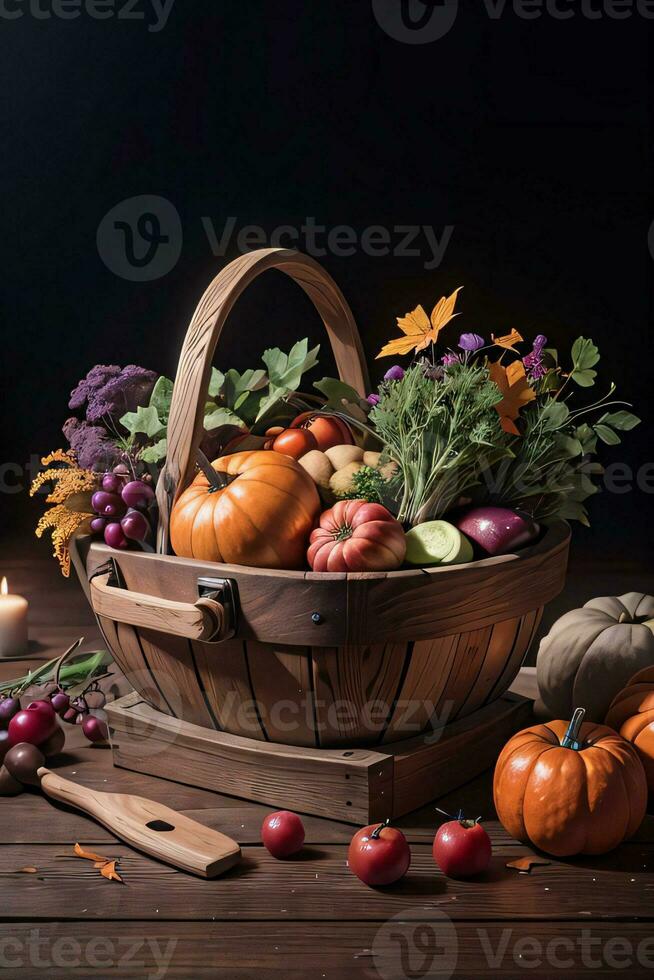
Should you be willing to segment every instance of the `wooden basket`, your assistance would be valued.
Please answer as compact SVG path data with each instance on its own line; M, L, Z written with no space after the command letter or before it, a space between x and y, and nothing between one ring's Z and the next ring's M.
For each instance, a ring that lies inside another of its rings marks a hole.
M416 736L429 726L457 721L500 698L515 678L538 625L544 604L563 589L570 533L564 522L550 527L538 543L517 553L458 566L367 574L330 574L271 570L198 561L168 555L168 518L175 498L192 480L214 350L227 316L240 293L259 273L275 267L293 278L311 298L325 325L341 378L363 393L368 385L362 346L351 312L336 284L313 259L288 249L265 249L242 256L227 266L208 287L192 319L180 357L168 429L168 458L156 491L160 510L157 553L117 552L97 543L82 542L76 564L112 655L141 697L158 711L191 724L257 740L318 748L381 745Z

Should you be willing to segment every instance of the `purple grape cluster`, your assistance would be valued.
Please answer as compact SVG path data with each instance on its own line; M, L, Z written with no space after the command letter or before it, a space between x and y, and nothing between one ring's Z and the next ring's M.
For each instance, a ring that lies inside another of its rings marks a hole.
M119 464L110 472L105 473L102 479L102 489L95 492L91 500L92 506L97 516L91 520L91 530L95 533L102 533L106 544L113 548L120 549L128 549L130 541L144 542L150 534L151 528L146 512L154 497L154 491L150 485L139 479L130 479L129 469L123 464Z
M104 707L105 697L98 687L72 699L62 689L58 689L49 695L52 706L62 720L69 724L81 726L85 736L92 742L106 741L108 735L106 725L100 718L90 713L90 709L98 709Z

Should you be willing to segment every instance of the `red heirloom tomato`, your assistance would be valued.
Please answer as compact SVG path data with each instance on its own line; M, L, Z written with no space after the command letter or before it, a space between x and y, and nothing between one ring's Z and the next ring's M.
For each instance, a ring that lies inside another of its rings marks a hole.
M291 424L292 429L300 428L311 432L315 439L319 450L324 451L337 445L353 445L354 441L350 428L345 421L334 415L327 415L309 411L298 416Z
M389 826L388 820L383 824L370 825L359 830L353 837L348 850L348 867L364 883L371 886L380 886L394 883L404 876L409 868L411 860L410 848L403 833L399 830Z
M485 830L477 820L468 820L461 818L450 821L442 825L436 834L433 845L433 855L435 861L445 875L453 877L467 877L482 873L487 869L491 859L491 842Z
M264 845L272 856L279 858L289 857L300 850L304 842L305 834L303 823L298 815L289 811L277 811L267 816L262 823L261 838Z
M271 447L274 451L291 457L296 460L308 452L317 448L317 442L313 435L309 430L303 429L294 429L290 428L282 431L274 440Z
M319 526L312 532L307 557L312 570L321 572L382 571L397 569L401 565L406 553L406 542L402 526L384 506L362 500L341 500L321 515Z

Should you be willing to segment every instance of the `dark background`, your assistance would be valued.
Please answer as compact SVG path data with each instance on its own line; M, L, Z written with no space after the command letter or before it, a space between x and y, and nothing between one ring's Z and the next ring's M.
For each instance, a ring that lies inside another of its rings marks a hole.
M228 217L272 231L279 224L350 225L359 235L368 225L432 225L439 239L444 225L455 227L440 268L425 271L429 250L417 257L327 256L320 259L339 283L355 312L376 380L390 363L372 361L381 343L395 334L395 316L463 285L462 316L447 336L454 343L460 328L498 334L516 326L527 338L541 331L561 350L582 333L599 343L601 391L613 379L645 423L603 456L637 468L651 460L651 284L652 158L650 53L653 23L641 18L588 20L573 1L574 19L523 21L508 6L500 20L490 19L481 2L463 6L447 36L428 44L402 44L381 30L368 0L267 0L176 0L165 29L153 34L144 21L49 18L0 19L2 115L2 333L2 459L19 463L61 445L68 393L91 365L137 363L173 375L184 330L209 279L239 251L233 238L225 257L213 256L201 219L210 218L219 234ZM162 195L178 209L183 229L182 253L172 272L151 282L130 282L106 268L95 242L103 215L126 198L144 194ZM272 272L250 290L236 309L218 364L253 366L264 347L308 334L318 342L321 326L299 289ZM622 495L603 494L591 502L592 530L576 529L577 554L647 566L652 547L652 495L636 490ZM46 555L50 544L31 544L31 528L42 507L22 493L0 495L4 534ZM325 353L321 374L333 370Z

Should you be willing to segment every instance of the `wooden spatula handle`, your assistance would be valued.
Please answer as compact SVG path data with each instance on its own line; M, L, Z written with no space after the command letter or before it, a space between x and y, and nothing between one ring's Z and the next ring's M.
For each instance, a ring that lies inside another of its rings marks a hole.
M43 767L38 770L43 792L51 798L87 813L127 843L152 856L186 871L208 878L214 877L228 870L240 860L241 852L238 843L217 831L211 829L157 802L133 795L102 792L81 786Z

